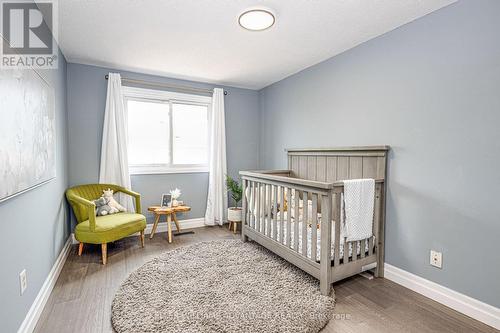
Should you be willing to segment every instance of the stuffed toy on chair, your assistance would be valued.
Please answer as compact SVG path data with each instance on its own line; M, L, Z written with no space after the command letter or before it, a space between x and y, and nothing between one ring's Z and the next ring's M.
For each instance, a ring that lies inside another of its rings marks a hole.
M96 216L105 216L111 214L117 213L119 211L115 208L113 208L108 205L109 200L104 197L102 197L94 201L95 206L96 204Z
M120 212L124 212L127 210L115 200L113 196L113 190L112 190L108 188L107 190L103 190L103 197L107 199L108 199L108 204L111 208L115 208L115 209Z

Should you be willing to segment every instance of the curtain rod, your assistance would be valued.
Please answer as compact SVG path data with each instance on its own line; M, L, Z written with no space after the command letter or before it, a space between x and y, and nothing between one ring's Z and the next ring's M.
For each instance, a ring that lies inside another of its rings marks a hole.
M165 83L153 82L142 80L126 78L127 77L122 77L121 79L122 81L137 84L157 87L173 89L179 90L183 90L187 92L196 92L201 93L212 94L214 90L200 88L196 88L182 85L170 84ZM224 90L224 95L228 95L228 91ZM105 75L105 79L108 80L109 75Z

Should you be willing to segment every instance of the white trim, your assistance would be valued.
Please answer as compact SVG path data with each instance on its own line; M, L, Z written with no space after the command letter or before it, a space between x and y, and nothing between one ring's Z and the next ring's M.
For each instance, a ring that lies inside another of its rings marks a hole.
M207 111L207 127L211 116L212 97L194 94L180 93L169 91L133 87L127 86L122 87L126 110L128 106L128 101L138 101L159 103L164 104L169 106L168 117L169 131L168 140L165 144L169 144L168 155L168 163L162 164L149 164L137 165L129 164L129 171L130 175L137 174L143 175L148 174L190 173L209 173L208 162L208 157L206 163L196 164L173 164L173 133L173 104L177 103L182 104L197 105L206 107ZM208 136L206 141L209 142ZM206 148L208 150L208 144Z
M18 333L31 333L34 329L46 304L69 254L72 243L72 237L68 237L68 238L48 275L30 308L24 320L18 330Z
M179 220L180 225L182 229L182 230L196 228L205 227L204 218L194 218L196 219ZM167 232L168 230L167 222L159 222L157 228L156 233L161 232ZM147 224L145 231L145 234L149 234L151 233L153 224ZM172 225L172 230L176 231L177 230L174 222Z
M495 328L500 330L500 309L470 297L428 280L386 263L385 262L384 277L394 282L425 296L446 306Z

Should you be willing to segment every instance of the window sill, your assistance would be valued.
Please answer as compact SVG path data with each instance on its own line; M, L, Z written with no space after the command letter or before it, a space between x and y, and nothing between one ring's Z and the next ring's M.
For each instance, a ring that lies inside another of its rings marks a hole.
M128 169L131 176L136 175L144 175L167 174L171 174L192 173L209 173L208 167L190 167L170 168L166 168L144 167L132 167Z

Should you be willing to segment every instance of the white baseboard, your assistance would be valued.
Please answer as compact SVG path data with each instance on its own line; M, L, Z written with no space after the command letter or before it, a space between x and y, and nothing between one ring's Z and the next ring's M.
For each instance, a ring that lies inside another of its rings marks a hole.
M384 277L394 282L425 296L457 311L497 329L500 329L500 309L470 297L443 286L398 268L389 264L385 263L384 273Z
M198 228L206 226L204 222L204 218L194 218L196 219L191 219L179 220L182 229L187 229ZM159 222L157 228L156 233L161 232L167 232L168 230L167 222L166 221L162 222ZM146 224L145 234L151 234L153 224ZM71 237L73 244L77 244L79 242L75 238L73 232ZM173 231L177 230L175 225L176 224L172 222L171 226ZM130 236L134 236L138 234L138 233L130 235Z
M206 226L204 218L197 218L193 219L179 220L180 225L182 229L187 229L198 228ZM159 222L158 225L156 232L167 232L168 230L167 222L166 221L164 222ZM145 231L145 234L150 234L152 230L153 224L147 224ZM176 223L172 223L172 230L176 231L177 230L175 224Z
M63 247L52 268L49 273L32 305L29 310L24 320L18 330L18 333L31 333L34 329L41 314L47 302L67 258L70 252L72 241L72 237L69 237Z

